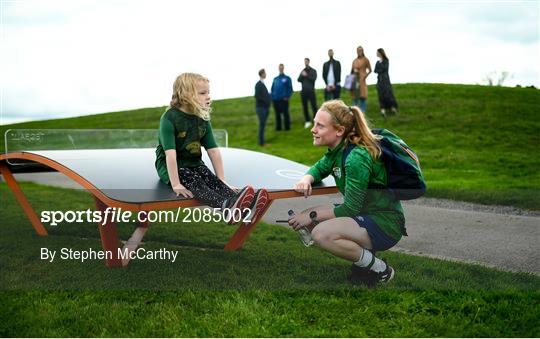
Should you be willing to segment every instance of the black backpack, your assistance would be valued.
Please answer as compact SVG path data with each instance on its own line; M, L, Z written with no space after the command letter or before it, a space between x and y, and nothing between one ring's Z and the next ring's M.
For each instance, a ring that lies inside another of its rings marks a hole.
M412 150L403 140L391 132L385 129L372 129L373 133L381 136L380 145L382 150L381 159L383 161L387 174L387 181L386 185L380 185L370 184L367 189L388 189L397 200L411 200L421 197L426 192L426 186L417 155ZM345 162L347 157L357 144L350 144L344 149L342 163L344 171L345 169Z

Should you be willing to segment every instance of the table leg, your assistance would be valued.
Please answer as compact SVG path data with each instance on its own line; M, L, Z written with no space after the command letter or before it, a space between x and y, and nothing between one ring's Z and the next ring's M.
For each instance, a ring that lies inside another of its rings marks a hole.
M225 251L232 251L240 249L243 245L254 229L257 224L264 215L274 200L270 200L263 212L258 216L257 220L246 226L241 224L236 231L224 248Z
M104 218L103 222L98 224L103 250L107 253L106 260L106 266L111 267L123 267L121 256L120 258L120 243L116 226L115 222L111 220L110 214L106 220L105 217L105 210L109 207L96 197L94 197L96 204L97 209L101 212L102 217Z
M35 212L13 175L5 163L0 162L0 172L3 176L9 188L10 188L19 204L28 218L38 235L47 237L48 233Z

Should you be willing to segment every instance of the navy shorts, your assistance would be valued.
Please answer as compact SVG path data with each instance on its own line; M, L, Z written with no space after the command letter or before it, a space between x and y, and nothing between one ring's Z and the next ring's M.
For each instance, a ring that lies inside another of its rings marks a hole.
M371 249L374 251L383 251L388 249L396 245L398 241L393 239L389 236L382 230L379 227L370 217L366 216L357 216L352 218L357 222L360 227L365 228L369 236L370 236L373 248Z

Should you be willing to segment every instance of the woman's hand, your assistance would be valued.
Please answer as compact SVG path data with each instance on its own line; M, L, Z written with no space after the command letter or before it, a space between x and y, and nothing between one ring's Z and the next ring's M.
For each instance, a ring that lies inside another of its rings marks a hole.
M290 226L296 231L301 228L304 227L310 226L313 222L310 217L308 213L301 213L298 215L296 215L292 217L288 220Z
M306 176L299 181L294 185L294 189L296 192L303 193L306 198L311 195L312 191L312 187L310 178Z
M178 197L179 196L181 195L186 198L193 198L193 193L181 184L178 184L172 187L172 188Z

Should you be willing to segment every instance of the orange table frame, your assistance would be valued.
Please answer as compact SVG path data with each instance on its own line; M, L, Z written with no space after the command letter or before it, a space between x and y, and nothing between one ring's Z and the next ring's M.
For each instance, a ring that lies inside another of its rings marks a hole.
M109 207L114 207L137 212L169 209L181 207L193 207L202 205L199 201L194 199L137 203L130 203L111 199L84 178L70 169L52 160L33 153L15 152L0 155L0 172L38 235L47 237L48 233L43 225L8 167L7 160L14 159L29 160L46 166L69 177L83 187L93 195L97 208L102 212ZM118 250L122 245L118 235L116 225L113 221L109 220L103 224L98 224L103 251L111 251L113 257L104 260L107 267L124 267L128 265L130 259L121 259L118 255ZM257 224L264 215L274 200L301 196L303 195L292 190L269 192L269 203L262 214L248 226L240 225L224 247L224 251L233 251L241 248L252 232ZM149 227L149 222L140 223L130 238L124 245L123 250L135 251L139 245ZM338 192L337 187L324 187L322 188L314 188L312 194L317 195L329 194Z

